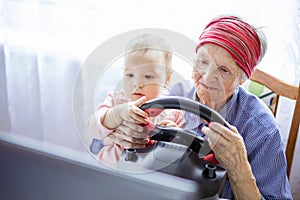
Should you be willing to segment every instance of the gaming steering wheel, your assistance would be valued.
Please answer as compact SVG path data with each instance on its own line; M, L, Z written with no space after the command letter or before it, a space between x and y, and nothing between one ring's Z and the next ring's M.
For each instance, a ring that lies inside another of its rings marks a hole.
M132 172L144 172L144 170L156 171L183 178L190 180L196 183L199 190L197 199L212 197L217 197L220 190L226 178L226 170L216 163L212 162L211 161L216 159L209 158L209 155L213 155L207 141L203 137L197 136L186 130L179 128L164 126L159 126L150 122L144 127L144 131L148 133L152 142L144 148L140 149L126 149L121 156L117 168ZM139 107L143 110L148 113L149 117L155 117L165 109L180 109L192 113L209 122L217 122L229 128L229 125L222 116L210 108L198 102L182 97L168 97L166 98L157 98L147 102Z
M148 117L154 117L158 115L165 109L177 109L186 111L194 114L202 118L208 122L217 122L229 128L229 125L221 115L207 106L195 101L182 97L168 97L166 98L157 98L147 102L140 107L143 110L148 113ZM204 152L209 153L209 146L202 137L198 137L185 130L179 128L175 128L163 126L157 126L150 122L145 126L145 130L150 136L152 140L160 141L164 141L176 143L181 144L187 146L196 153L199 154L200 148L206 148L206 150L201 149L203 153Z

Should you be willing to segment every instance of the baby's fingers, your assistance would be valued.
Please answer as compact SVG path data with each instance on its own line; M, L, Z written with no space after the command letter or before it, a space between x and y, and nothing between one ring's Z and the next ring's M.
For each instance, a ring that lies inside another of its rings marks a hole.
M146 96L144 96L140 98L134 102L134 105L138 106L142 105L145 101L146 100Z
M147 120L148 114L136 106L135 105L131 107L130 110L129 114L131 119L132 119L131 121L138 124L146 124L147 122Z

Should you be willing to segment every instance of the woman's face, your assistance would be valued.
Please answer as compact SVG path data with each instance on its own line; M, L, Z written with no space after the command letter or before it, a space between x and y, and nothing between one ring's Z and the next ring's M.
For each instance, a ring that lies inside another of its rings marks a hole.
M125 94L132 100L136 100L142 97L142 96L146 96L146 100L149 100L158 97L162 92L166 86L170 79L170 74L166 65L165 56L164 58L164 53L159 51L150 50L145 53L135 53L128 55L127 59L126 59L123 77L123 86Z
M216 45L208 43L209 44L205 44L198 49L193 72L194 83L196 90L197 95L201 102L218 111L231 97L235 91L236 87L244 82L241 69L236 63L233 59L231 55L224 49Z

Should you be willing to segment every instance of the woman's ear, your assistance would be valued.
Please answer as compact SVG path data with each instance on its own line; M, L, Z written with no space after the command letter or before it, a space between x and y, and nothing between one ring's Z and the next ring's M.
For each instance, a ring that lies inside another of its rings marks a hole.
M240 85L244 84L246 80L244 78L240 77L239 81L239 85Z
M245 72L241 70L241 73L239 79L239 85L240 85L244 84L247 79L248 79L246 73Z

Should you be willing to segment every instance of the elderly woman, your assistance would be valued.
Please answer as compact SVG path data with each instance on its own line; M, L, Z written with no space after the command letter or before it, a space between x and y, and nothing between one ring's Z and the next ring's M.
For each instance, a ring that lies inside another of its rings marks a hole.
M273 115L263 103L240 87L246 79L250 77L255 67L265 54L266 48L266 42L264 39L263 34L241 19L234 16L221 16L211 21L204 30L199 39L199 43L196 48L196 55L195 64L193 72L194 84L193 90L190 94L190 97L206 105L219 112L232 126L227 128L217 123L210 123L208 127L202 125L201 121L195 123L195 120L187 120L186 126L195 128L198 134L205 134L217 160L227 170L228 176L221 194L221 198L236 199L292 199L290 188L286 175L286 163L283 145L280 132L276 125ZM128 147L142 147L143 145L137 140L133 138L142 128L137 125L127 122L126 126L120 127L120 131L115 133L105 139L104 143L113 140L121 145Z
M286 173L286 164L284 150L280 133L277 127L273 117L269 110L256 98L239 87L251 74L254 68L262 58L266 50L266 42L264 39L263 34L241 19L233 16L224 16L212 20L206 27L200 36L198 45L196 49L197 54L193 73L195 90L193 98L217 111L233 126L229 129L217 123L211 123L208 128L204 126L201 130L208 138L209 143L214 152L215 156L222 166L227 170L229 179L226 183L222 193L222 197L240 199L292 199Z

